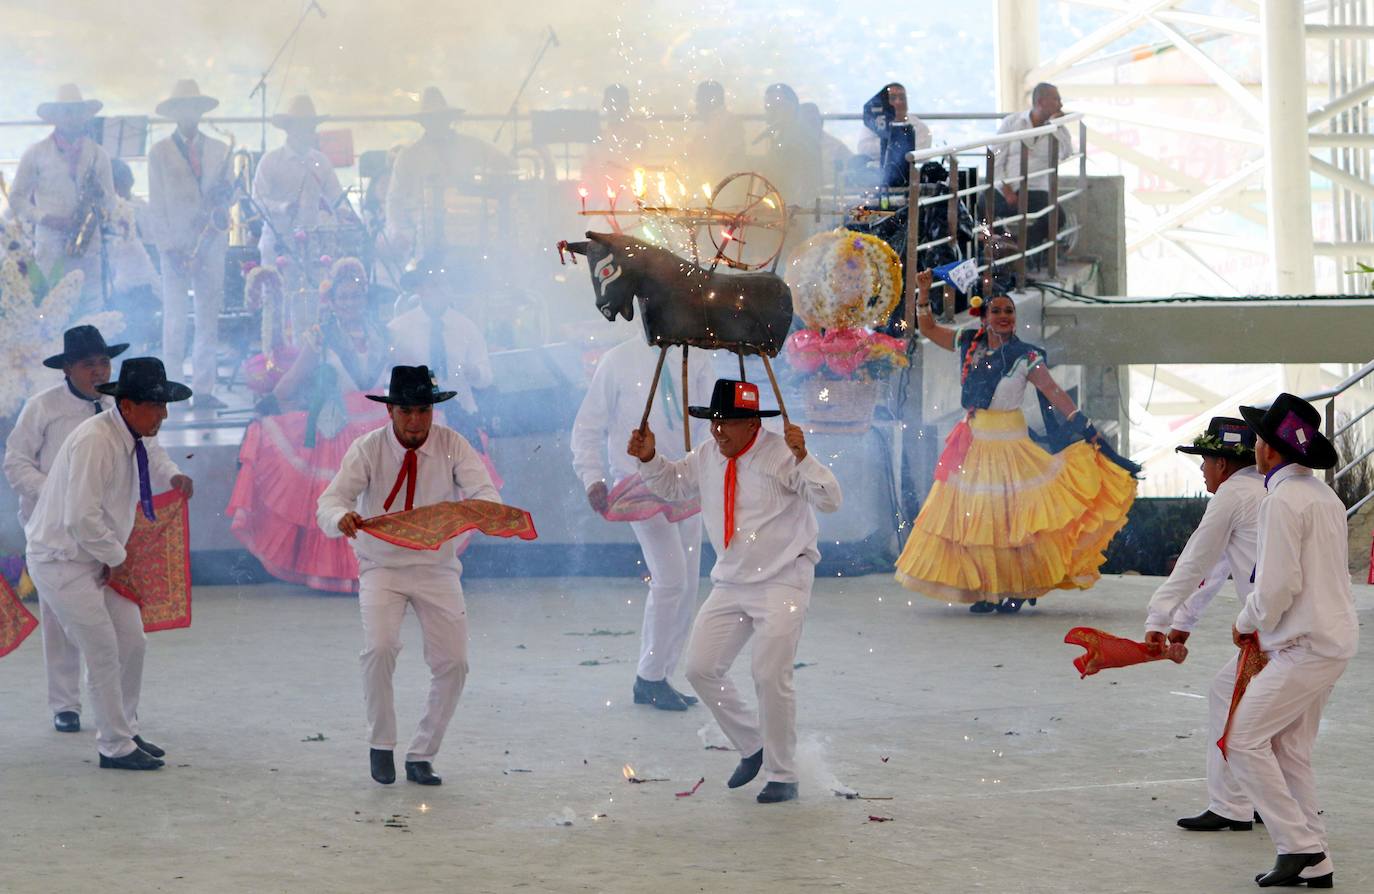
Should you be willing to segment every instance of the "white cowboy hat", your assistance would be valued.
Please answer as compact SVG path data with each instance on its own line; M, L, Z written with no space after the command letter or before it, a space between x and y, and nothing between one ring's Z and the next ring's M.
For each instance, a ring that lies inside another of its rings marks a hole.
M270 120L275 127L286 129L294 125L305 124L313 127L325 120L330 116L317 114L313 101L308 95L302 94L292 98L285 113L274 114Z
M59 117L67 118L74 114L85 119L93 118L104 105L100 101L84 99L79 88L74 84L63 84L58 88L56 101L39 104L37 111L38 117L48 123L55 123L55 119Z
M449 106L444 96L437 86L427 86L422 92L420 100L420 108L414 117L421 121L432 121L438 119L453 120L463 116L463 110L458 108Z
M169 119L178 120L186 118L199 118L219 105L219 100L202 94L196 81L192 79L177 80L170 97L157 104L155 111L158 116Z

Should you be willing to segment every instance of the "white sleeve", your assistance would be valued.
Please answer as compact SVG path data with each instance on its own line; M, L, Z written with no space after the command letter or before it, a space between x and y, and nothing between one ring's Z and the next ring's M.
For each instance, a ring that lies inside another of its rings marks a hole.
M1207 607L1233 573L1228 560L1224 557L1213 569L1202 583L1175 611L1171 625L1173 629L1185 632L1191 632Z
M787 489L801 496L816 510L827 513L837 511L842 503L841 489L831 469L819 461L814 454L808 451L806 458L798 463L789 451L785 451L779 478Z
M481 500L498 503L502 502L499 493L492 482L488 471L480 456L467 440L460 435L460 446L453 459L453 481L463 493L464 499Z
M74 451L71 460L69 481L62 510L63 526L66 532L84 551L111 568L122 565L127 556L124 544L108 526L103 508L104 490L114 471L111 452L94 439L89 439L81 446L92 445L98 449L83 449L79 455Z
M490 387L494 380L489 351L482 332L475 322L467 320L463 333L464 349L463 353L464 361L461 365L461 371L471 389L484 389Z
M607 458L604 453L609 435L610 416L613 409L610 385L611 375L604 357L593 374L592 380L574 421L569 443L573 456L573 466L585 489L594 484L607 479ZM625 432L624 436L628 440L631 432Z
M1146 631L1166 632L1170 629L1174 615L1179 606L1193 594L1218 563L1224 560L1224 552L1234 526L1233 515L1236 509L1236 501L1224 490L1209 500L1200 523L1189 539L1170 576L1154 593L1147 608Z
M695 460L699 453L695 451L677 462L666 460L661 452L656 453L653 459L646 463L640 462L639 469L641 477L650 491L661 498L674 503L700 496L699 475Z
M7 480L16 493L31 500L37 500L46 478L40 467L39 458L43 444L44 434L40 410L30 400L24 406L6 442L3 463L3 470Z
M1273 631L1291 606L1295 597L1302 590L1303 578L1301 551L1303 535L1301 518L1291 506L1270 496L1261 501L1259 527L1262 532L1255 575L1255 584L1234 625L1240 633L1260 632L1265 633Z
M35 225L40 216L36 207L32 201L32 195L36 188L39 177L37 158L38 143L23 153L10 186L8 206L17 219Z
M360 439L353 442L348 449L338 471L317 502L316 521L322 532L328 537L335 538L343 535L338 528L339 521L349 512L357 510L357 500L369 484L370 474Z

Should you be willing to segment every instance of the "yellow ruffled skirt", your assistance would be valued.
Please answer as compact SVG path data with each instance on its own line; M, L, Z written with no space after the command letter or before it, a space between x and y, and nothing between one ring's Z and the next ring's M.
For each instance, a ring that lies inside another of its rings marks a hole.
M1023 412L979 410L969 418L967 432L956 431L941 460L942 468L896 565L896 580L906 588L940 601L967 603L1041 597L1051 589L1088 589L1098 580L1106 546L1123 525L1136 493L1136 480L1085 442L1078 442L1055 454L1047 453L1029 438ZM963 435L964 447L955 443Z

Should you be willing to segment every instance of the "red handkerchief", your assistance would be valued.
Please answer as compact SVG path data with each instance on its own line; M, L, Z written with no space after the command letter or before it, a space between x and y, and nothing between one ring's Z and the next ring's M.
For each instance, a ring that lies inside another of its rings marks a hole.
M38 626L38 620L23 604L4 578L0 575L0 658L15 650Z
M1087 651L1073 660L1074 666L1079 670L1081 679L1106 668L1117 668L1161 659L1167 657L1166 651L1159 647L1115 636L1097 629L1085 627L1074 627L1064 638L1064 642L1084 647Z
M366 533L398 546L418 550L436 550L446 542L468 530L477 530L488 535L534 540L537 534L531 515L526 510L486 500L464 500L443 502L366 519L361 528Z
M1267 657L1260 648L1257 634L1244 634L1237 663L1237 674L1227 719L1221 738L1216 743L1224 758L1227 758L1226 744L1234 715L1251 679L1267 665Z
M603 517L610 521L623 521L630 522L646 520L660 513L673 524L700 512L699 499L676 502L669 502L653 494L637 473L618 482L608 495L608 507Z
M155 522L150 522L140 513L136 513L135 526L126 545L127 559L119 572L110 578L108 586L121 596L139 604L146 632L188 627L191 623L191 587L188 508L186 499L179 491L171 490L154 497Z

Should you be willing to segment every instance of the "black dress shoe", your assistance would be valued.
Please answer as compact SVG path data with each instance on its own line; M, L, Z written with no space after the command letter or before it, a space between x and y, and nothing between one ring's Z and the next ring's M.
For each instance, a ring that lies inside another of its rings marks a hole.
M697 697L682 692L677 690L669 683L668 685L688 707L698 704L699 700Z
M1253 815L1253 819L1254 823L1262 825L1264 824L1264 820L1256 810Z
M1177 822L1178 826L1190 831L1219 831L1223 830L1240 831L1249 831L1254 827L1251 821L1229 819L1213 812L1209 809L1198 815L1193 817L1180 818Z
M688 703L665 680L649 681L637 676L634 686L633 699L635 704L647 704L661 710L676 711L687 711Z
M420 784L435 786L442 784L442 778L433 773L431 762L426 761L419 761L415 762L405 761L406 780Z
M81 728L79 713L72 711L65 711L55 714L53 721L55 729L59 732L79 732Z
M165 750L157 746L144 740L139 736L134 736L133 740L137 747L154 758L163 758L165 755Z
M997 610L997 603L989 601L980 601L974 603L969 606L969 613L991 613Z
M370 749L370 768L372 779L381 784L393 784L396 778L393 752L388 750Z
M797 799L799 788L798 783L793 783L774 781L769 781L755 799L760 803L776 803Z
M1016 613L1020 611L1025 600L1021 599L1006 599L998 603L995 609L998 613L1008 614L1012 613Z
M156 770L164 766L163 761L153 757L140 749L136 748L127 755L115 758L99 755L99 768L131 770Z
M763 750L761 749L753 755L742 758L726 785L732 789L740 787L749 783L757 776L761 768L763 760Z
M1328 888L1333 886L1333 873L1309 879L1302 878L1300 874L1306 868L1317 865L1327 859L1324 852L1302 854L1278 854L1274 867L1269 872L1260 874L1254 878L1259 887L1286 886L1297 886L1306 884L1310 887Z

